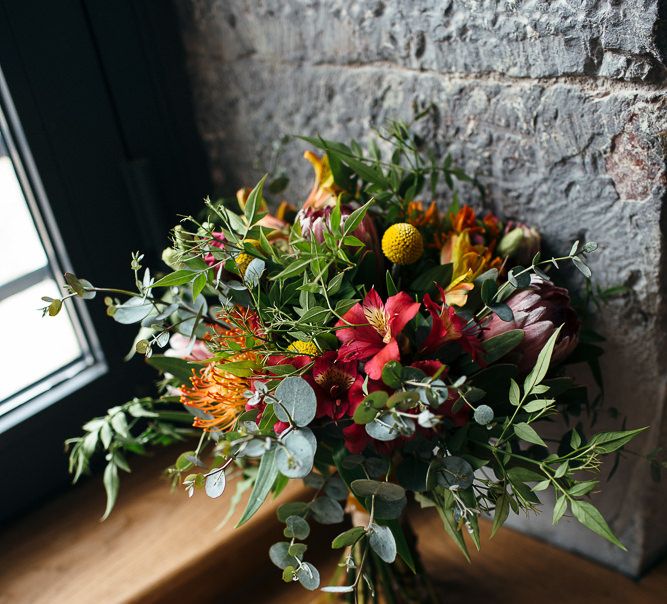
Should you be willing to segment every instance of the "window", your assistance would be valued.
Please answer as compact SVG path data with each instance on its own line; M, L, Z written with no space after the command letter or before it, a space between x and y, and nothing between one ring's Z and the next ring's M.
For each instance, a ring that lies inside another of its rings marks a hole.
M0 429L24 418L91 380L104 369L93 332L89 325L83 308L67 302L58 317L42 318L38 310L41 298L59 298L62 294L59 278L67 259L19 125L6 87L0 73L0 242L0 323L2 327L2 379L0 383ZM12 411L12 422L6 420Z
M115 404L150 393L156 373L146 363L123 361L135 335L133 327L123 330L105 315L102 296L85 304L70 299L62 316L40 318L41 296L53 297L63 271L71 271L98 284L130 285L129 253L139 249L155 264L165 246L166 225L177 224L180 214L198 211L200 199L214 192L194 119L178 21L171 2L155 11L155 2L128 0L109 2L46 2L42 0L0 1L0 45L3 181L14 193L12 225L7 236L10 208L4 194L0 194L0 381L0 458L5 486L0 503L1 523L70 484L62 441L79 433L84 422ZM55 360L47 366L54 353L45 346L57 338ZM8 259L2 239L12 239ZM16 368L34 373L17 378ZM63 330L50 337L45 330Z

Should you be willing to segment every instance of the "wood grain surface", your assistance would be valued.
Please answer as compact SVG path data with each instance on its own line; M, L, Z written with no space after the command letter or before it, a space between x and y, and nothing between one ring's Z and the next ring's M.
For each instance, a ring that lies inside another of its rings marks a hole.
M322 601L320 596L281 582L280 573L267 559L267 546L281 538L281 528L275 519L275 508L288 497L305 496L298 485L291 486L279 499L262 508L252 522L234 531L234 519L221 529L214 530L225 515L233 489L233 484L220 499L212 500L199 493L189 500L182 491L170 493L168 484L159 478L160 470L172 460L169 456L139 462L136 471L123 482L117 508L107 522L99 523L104 498L100 482L92 480L14 523L0 533L0 600L1 604L176 603L218 602L227 603L307 604ZM437 516L424 510L414 523L424 561L443 594L444 603L526 604L531 603L615 604L619 603L660 604L667 602L667 561L657 567L642 580L637 582L589 561L510 530L501 531L493 540L484 539L482 550L469 565L444 535ZM333 533L331 527L317 527L311 536L308 559L316 562L325 581L337 564L337 555L328 550ZM488 534L488 523L483 523L483 533Z

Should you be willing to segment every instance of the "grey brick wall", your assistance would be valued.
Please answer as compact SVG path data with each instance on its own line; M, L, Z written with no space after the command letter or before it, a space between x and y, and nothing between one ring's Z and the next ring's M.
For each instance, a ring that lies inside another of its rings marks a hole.
M654 448L666 434L665 401L667 396L664 227L666 186L667 108L667 3L656 0L444 0L406 0L357 2L349 0L174 0L180 14L201 136L207 145L214 182L225 192L257 179L271 159L274 144L284 133L317 133L330 138L362 138L390 118L412 118L414 107L435 104L434 116L419 125L421 132L486 184L490 206L505 216L518 216L541 227L550 248L561 250L577 237L598 240L602 250L591 263L600 285L627 284L633 292L609 305L597 326L608 338L605 362L607 403L620 409L632 426L651 425L652 429L633 449L642 452ZM667 482L652 484L645 463L629 456L597 502L630 551L624 555L571 522L552 529L547 518L513 520L515 525L635 575L651 562L667 543L667 520L660 507L667 494ZM298 203L309 189L309 166L300 158L304 147L292 142L280 162L295 178L287 196Z

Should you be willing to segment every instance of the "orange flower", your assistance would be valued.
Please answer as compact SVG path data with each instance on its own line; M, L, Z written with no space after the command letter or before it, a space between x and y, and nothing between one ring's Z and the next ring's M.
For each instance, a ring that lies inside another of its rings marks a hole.
M475 212L470 206L464 205L456 214L450 213L451 230L455 233L461 233L464 231L475 232L479 232L483 230L477 223Z
M193 426L208 432L223 431L230 429L238 416L244 412L247 400L244 393L250 389L250 379L226 372L224 363L211 362L201 369L190 378L192 386L182 388L181 403L202 412L203 417L195 417ZM230 357L226 362L257 361L257 355L253 352L243 352Z
M424 210L424 204L420 201L412 201L408 203L406 214L406 222L418 228L421 227L438 227L440 220L440 216L435 202L431 202L428 209Z

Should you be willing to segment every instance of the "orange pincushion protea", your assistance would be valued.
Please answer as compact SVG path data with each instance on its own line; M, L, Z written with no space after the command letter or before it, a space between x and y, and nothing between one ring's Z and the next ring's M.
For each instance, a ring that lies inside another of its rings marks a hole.
M250 387L250 380L246 377L241 377L225 371L224 365L212 361L190 378L192 387L182 387L181 403L207 414L207 418L195 417L193 426L204 430L208 432L228 430L233 424L236 419L245 409L247 400L244 394ZM252 352L244 352L229 357L228 362L253 361L257 360L257 355Z

